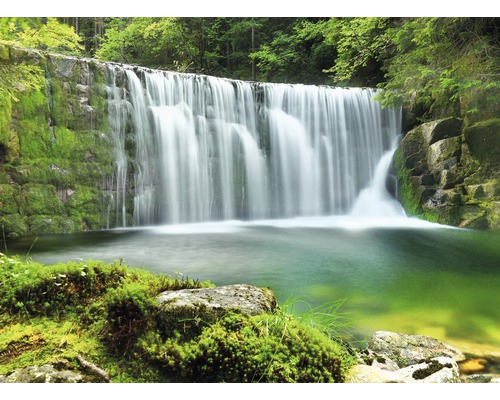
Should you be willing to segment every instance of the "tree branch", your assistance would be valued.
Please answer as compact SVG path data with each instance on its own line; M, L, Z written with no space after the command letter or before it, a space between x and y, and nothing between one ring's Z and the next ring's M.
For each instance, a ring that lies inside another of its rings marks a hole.
M110 383L112 382L109 376L105 371L98 367L94 364L85 360L82 356L78 354L76 357L77 360L82 367L88 369L92 372L98 376L102 378L107 382Z

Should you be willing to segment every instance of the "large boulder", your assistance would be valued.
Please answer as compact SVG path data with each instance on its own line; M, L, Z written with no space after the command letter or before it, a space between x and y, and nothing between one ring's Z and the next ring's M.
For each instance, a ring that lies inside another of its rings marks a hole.
M437 357L449 357L456 361L461 361L465 359L465 355L458 350L442 342L431 337L420 335L412 335L397 333L386 331L377 331L372 336L368 344L368 348L379 357L386 358L392 360L401 368L413 365L424 359L429 359Z
M490 119L491 120L482 121L464 130L464 134L465 140L469 147L471 154L483 164L494 164L498 165L500 162L500 118Z
M474 228L498 228L500 224L497 212L500 199L500 122L498 118L480 122L472 126L462 129L461 121L455 118L447 118L422 124L407 133L400 143L394 155L394 166L398 180L397 195L407 214L442 224Z
M454 117L450 117L423 124L421 127L422 133L427 145L431 145L441 140L454 137L460 136L461 130L461 121Z
M457 362L465 359L465 355L458 350L440 341L430 337L421 335L410 335L384 331L376 331L369 341L367 348L359 354L360 362L351 369L350 382L365 383L455 383L460 382L460 372Z
M237 284L210 288L194 289L187 289L162 292L157 298L159 310L159 322L165 332L172 332L180 329L185 332L191 331L196 333L201 326L215 321L228 312L236 312L251 315L273 312L277 306L277 301L271 289L242 284Z

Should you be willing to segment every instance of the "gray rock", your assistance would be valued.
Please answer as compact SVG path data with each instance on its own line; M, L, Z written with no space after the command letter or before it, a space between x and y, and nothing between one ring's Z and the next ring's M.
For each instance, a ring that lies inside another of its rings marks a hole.
M368 349L379 356L390 359L397 363L400 368L402 368L417 364L422 360L426 360L437 357L448 357L456 361L461 361L465 359L464 354L458 350L436 339L427 336L403 334L385 331L376 331L373 335L368 344Z
M500 383L500 377L499 375L489 374L475 374L471 375L461 376L461 382L464 383Z
M204 326L215 322L230 312L237 312L250 315L255 315L274 311L277 305L276 299L271 289L264 289L242 284L200 289L188 289L162 292L157 298L159 309L157 320L161 330L166 334L181 332L185 335L195 335L200 333Z
M11 373L3 377L4 378L0 382L9 383L81 383L89 381L85 377L85 376L77 372L66 370L58 370L52 365L44 365L40 366L31 366L15 370Z
M357 365L352 368L348 381L352 383L460 383L459 370L456 361L448 357L437 357L426 361L395 370L388 370L380 368L380 364L376 363L370 366L366 365Z
M427 153L427 162L430 169L431 169L436 165L459 155L462 147L462 139L459 137L452 137L454 138L443 139L429 146Z
M65 78L69 78L73 71L73 69L77 63L78 59L74 57L65 57L57 55L49 55L50 61L56 65L56 73L58 77Z
M248 285L240 284L210 288L196 289L188 289L173 291L166 291L160 294L157 298L160 307L164 312L180 308L199 309L209 313L220 314L221 311L228 310L237 310L244 314L255 315L274 311L277 305L276 298L270 289L260 288Z
M422 133L425 140L428 145L431 145L443 139L459 136L461 133L462 127L461 123L459 119L452 117L441 119L422 124Z

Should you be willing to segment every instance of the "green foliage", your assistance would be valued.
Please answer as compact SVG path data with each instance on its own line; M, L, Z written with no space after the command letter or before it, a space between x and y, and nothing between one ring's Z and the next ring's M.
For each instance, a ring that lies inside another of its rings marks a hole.
M193 281L176 274L174 278L128 268L120 263L105 264L93 261L46 266L16 257L0 254L0 373L5 374L14 369L39 363L53 363L64 358L75 364L76 355L81 354L104 368L115 382L343 382L354 359L346 347L304 321L300 321L283 311L255 316L228 313L216 322L205 325L196 336L185 336L181 329L165 337L159 327L156 297L161 291L211 286L209 282Z
M80 55L83 48L80 43L81 39L75 32L73 28L63 23L61 23L55 18L0 18L0 39L9 41L17 46L47 50L68 54Z
M335 59L333 67L329 69L336 83L347 82L352 85L359 76L365 76L365 81L370 83L370 76L375 78L377 73L383 72L383 80L379 80L379 85L386 90L379 96L384 105L390 106L405 100L408 106L410 99L423 109L420 118L434 118L452 115L460 116L479 112L476 105L481 97L487 95L490 100L498 104L499 83L497 78L500 71L499 53L498 22L493 18L345 18L331 19L321 24L327 41L336 45L338 55ZM370 65L375 66L375 70L370 71Z
M36 263L23 260L17 257L10 257L0 254L0 313L4 312L29 316L45 316L60 315L75 307L84 307L104 291L119 284L126 275L125 268L117 264L106 265L100 262L58 264L53 266L46 266Z
M10 127L10 113L7 113L11 107L11 101L17 102L20 94L25 93L40 89L44 83L39 77L44 73L39 66L26 63L12 63L10 53L10 47L6 45L4 41L0 39L0 104L6 113L5 117L0 117L0 132L3 132L3 136L7 135L8 128Z
M96 54L97 57L118 62L137 63L148 66L164 67L184 71L188 68L194 57L195 50L183 31L182 25L178 23L179 18L134 18L129 21L118 20L116 25L106 31L104 42Z
M348 368L352 364L353 360L342 346L332 341L320 331L299 322L283 312L279 311L275 314L269 315L250 316L238 314L228 314L215 323L204 328L199 336L189 341L182 341L181 337L168 338L164 343L159 336L150 332L139 341L139 347L168 373L174 375L176 381L189 382L343 382Z
M109 331L108 338L110 346L113 350L121 353L125 352L135 344L137 337L147 330L151 329L153 325L153 316L156 309L155 297L149 291L147 286L140 282L134 282L108 291L105 301L107 308Z
M386 50L389 45L389 37L387 33L387 28L390 22L390 18L376 18L372 17L368 18L356 17L358 18L332 18L327 21L320 22L320 27L327 43L336 47L337 55L334 61L334 66L324 71L333 74L334 81L339 84L349 83L351 85L355 85L358 79L362 79L364 84L369 83L370 78L366 75L373 75L373 71L384 58Z

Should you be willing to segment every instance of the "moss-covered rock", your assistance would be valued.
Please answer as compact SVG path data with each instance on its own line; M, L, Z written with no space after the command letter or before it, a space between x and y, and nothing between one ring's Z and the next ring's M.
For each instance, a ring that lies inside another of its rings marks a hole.
M13 235L70 232L114 226L115 219L107 217L113 213L114 204L109 202L113 189L106 183L112 181L113 169L113 148L109 135L107 108L106 66L94 60L56 55L38 51L0 45L0 55L6 63L36 66L30 79L38 85L33 89L19 88L16 101L12 101L6 92L0 90L0 185L11 185L14 190L3 190L0 194L0 202L5 205L0 215L9 233Z
M462 130L458 120L454 118L447 118L437 121L423 124L410 131L402 140L394 155L394 165L398 181L398 197L407 213L430 221L450 225L477 228L499 228L496 205L500 199L500 166L499 119L484 121Z
M318 328L277 308L257 315L250 315L228 311L215 320L200 324L200 330L194 335L187 335L182 327L185 319L174 321L178 329L171 329L166 337L160 328L159 308L157 297L161 292L207 288L213 286L210 282L200 282L187 279L153 274L145 270L131 269L118 262L110 264L89 260L85 262L53 265L43 265L17 257L13 258L0 253L0 315L2 322L0 330L0 381L59 381L61 371L74 371L67 378L76 378L75 374L89 373L88 362L82 363L83 359L99 365L110 380L117 382L343 382L355 359L349 348L338 338L332 338ZM270 297L271 290L264 290L258 300L257 308ZM42 372L38 375L26 374L34 371Z
M497 118L479 122L468 128L464 132L465 140L469 147L471 153L473 157L483 164L493 164L498 167L500 163L500 118Z

